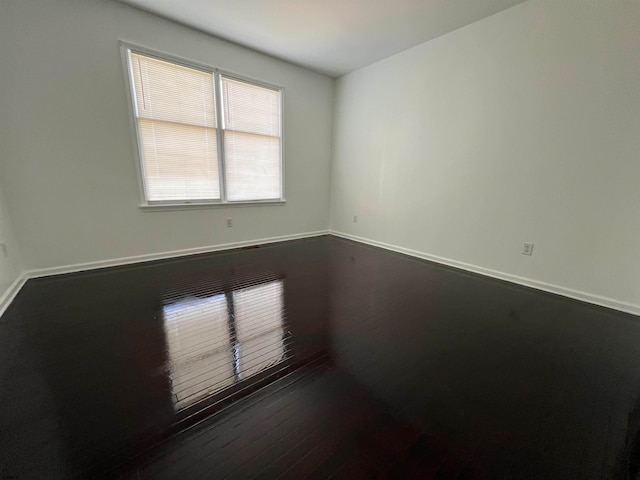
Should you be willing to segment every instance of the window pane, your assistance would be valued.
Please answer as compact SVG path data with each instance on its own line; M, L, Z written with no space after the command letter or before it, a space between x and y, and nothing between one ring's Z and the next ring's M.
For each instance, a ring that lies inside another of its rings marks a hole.
M133 53L131 53L131 64L133 72L136 102L139 117L177 122L216 128L215 101L213 86L213 74Z
M224 125L225 129L247 132L279 137L280 133L280 91L274 90L229 78L222 77L224 113Z
M227 192L228 199L232 201L271 199L279 199L281 195L281 174L280 141L279 137L273 137L226 130L224 140L226 159L226 170Z
M144 163L144 174L146 178L147 196L148 201L178 200L219 199L220 195L217 150L216 129L150 120L140 118L139 123L139 131Z

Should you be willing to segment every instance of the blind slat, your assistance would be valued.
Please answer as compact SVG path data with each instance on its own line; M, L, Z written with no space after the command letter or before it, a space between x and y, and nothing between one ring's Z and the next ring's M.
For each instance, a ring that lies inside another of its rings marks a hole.
M225 129L275 136L280 136L280 91L274 90L223 76L222 80L224 113L224 125Z
M226 179L228 199L232 201L244 201L264 199L279 199L281 194L280 159L280 138L226 130L224 136L226 160Z
M131 60L134 79L136 103L139 117L153 119L211 127L216 128L214 85L213 74L137 54L131 53Z
M146 179L147 199L151 201L220 199L220 190L218 176L217 144L216 129L189 125L182 125L140 118L139 123L139 130L144 159L144 172Z
M134 53L130 53L130 58L133 74L140 146L142 151L147 201L183 201L220 199L214 85L213 74Z
M242 201L276 199L281 198L281 167L280 134L281 126L280 103L280 91L222 76L224 123L225 133L224 137L227 192L228 199L232 201Z

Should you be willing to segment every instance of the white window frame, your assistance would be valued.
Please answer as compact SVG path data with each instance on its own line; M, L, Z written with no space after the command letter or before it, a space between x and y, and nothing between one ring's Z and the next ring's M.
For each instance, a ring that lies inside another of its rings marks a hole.
M121 55L126 85L126 94L129 107L129 112L132 135L135 146L136 168L139 186L140 198L139 207L144 210L154 211L161 210L173 210L216 207L285 205L285 194L284 111L284 87L276 85L197 62L123 41L119 41ZM184 201L176 200L148 201L147 196L146 179L143 166L144 158L141 146L134 90L133 70L130 61L130 53L136 53L212 74L214 81L214 90L216 109L219 181L221 199L208 199ZM226 190L226 178L224 144L224 117L222 107L222 76L262 87L279 91L280 95L280 176L280 198L275 199L234 201L227 199Z

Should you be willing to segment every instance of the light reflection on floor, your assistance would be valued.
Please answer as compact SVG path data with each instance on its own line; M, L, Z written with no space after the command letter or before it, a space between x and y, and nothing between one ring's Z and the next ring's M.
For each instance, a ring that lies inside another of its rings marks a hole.
M276 365L284 360L286 355L285 332L283 321L283 288L282 279L254 286L221 293L204 298L191 297L163 306L164 322L169 352L173 400L175 409L179 410Z

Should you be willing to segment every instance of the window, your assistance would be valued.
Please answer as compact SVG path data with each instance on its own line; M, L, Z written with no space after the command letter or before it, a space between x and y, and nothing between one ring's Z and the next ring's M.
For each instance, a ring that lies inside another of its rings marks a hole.
M227 74L222 72L126 47L123 47L128 68L145 205L231 204L235 203L283 201L282 160L282 89Z
M286 352L283 313L283 288L282 279L249 287L204 298L189 298L164 306L163 311L170 363L173 400L177 411L285 361Z

